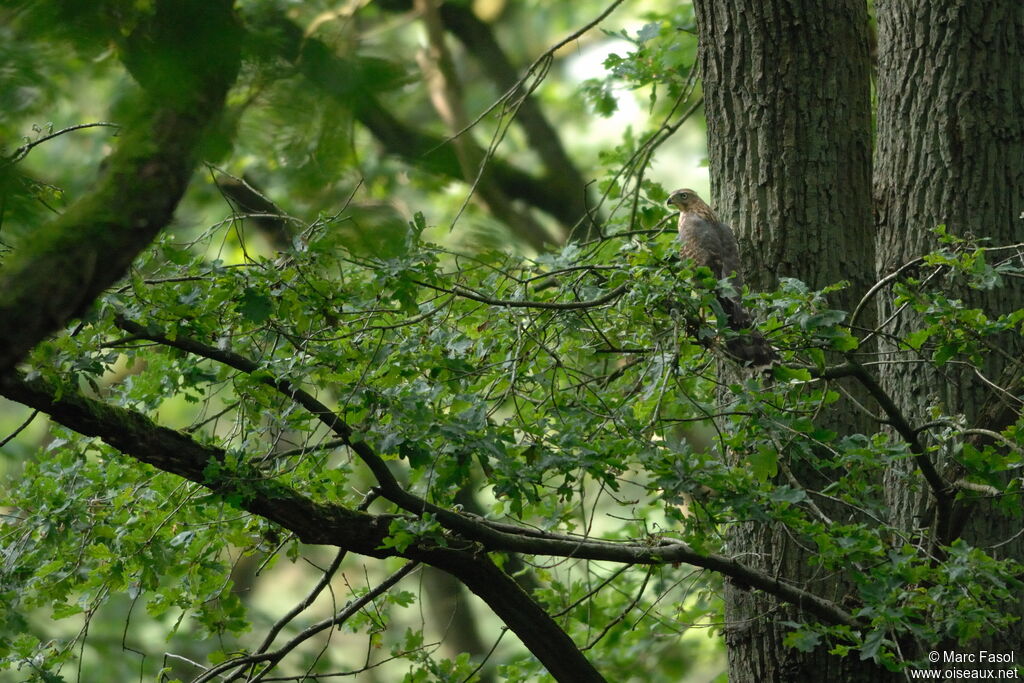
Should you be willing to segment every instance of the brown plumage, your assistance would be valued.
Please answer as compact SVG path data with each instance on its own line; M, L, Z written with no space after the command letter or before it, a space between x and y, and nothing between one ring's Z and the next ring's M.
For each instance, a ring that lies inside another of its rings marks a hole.
M672 193L666 203L680 210L678 228L682 257L692 259L695 265L709 268L717 280L727 279L737 294L730 296L719 294L718 299L727 317L728 326L735 331L747 330L743 335L727 340L726 349L739 360L757 366L767 366L777 359L777 355L763 335L753 327L753 319L741 302L740 295L743 285L738 245L731 228L719 220L711 208L692 189L681 189Z

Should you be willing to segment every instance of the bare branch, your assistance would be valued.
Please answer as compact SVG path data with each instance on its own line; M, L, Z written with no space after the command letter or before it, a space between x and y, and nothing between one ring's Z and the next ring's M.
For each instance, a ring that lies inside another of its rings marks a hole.
M335 54L331 48L318 39L304 35L304 30L282 14L271 19L281 40L279 47L281 56L293 64L314 86L353 110L355 116L388 151L424 171L463 181L463 173L455 152L445 139L411 127L399 120L375 98L374 93L363 90L355 91L355 86L344 75L358 72L359 65ZM556 186L543 179L536 178L501 159L489 157L481 176L481 181L493 180L509 198L523 201L549 214L563 225L571 228L580 218Z
M453 60L445 42L445 36L436 0L414 0L414 5L421 16L426 27L429 47L418 55L434 108L453 134L451 139L464 179L471 186L466 201L476 192L493 214L507 224L516 234L525 239L538 251L553 243L550 235L530 214L515 207L502 189L491 176L484 176L483 172L489 157L475 142L469 130L469 120L464 107L461 83L457 76ZM461 209L453 222L458 220Z
M536 151L546 168L546 179L560 189L562 195L580 217L587 216L587 183L563 147L560 134L548 121L536 99L523 88L523 82L488 24L477 17L469 7L456 3L447 2L440 6L440 15L446 28L454 34L475 57L498 88L507 93L507 99L518 102L513 115L526 134L531 147Z
M849 326L854 327L861 312L874 296L879 291L886 285L898 278L902 274L924 262L924 257L918 257L904 264L891 273L882 278L872 285L857 304L849 319Z
M418 566L418 562L413 561L408 563L365 594L349 603L335 614L304 629L280 648L272 652L266 652L262 649L253 654L226 661L208 670L193 680L193 683L207 683L223 673L232 669L266 662L267 666L253 678L249 679L254 683L263 680L284 657L304 642L327 629L342 624L389 590ZM325 573L323 585L329 582L330 574ZM345 553L341 552L336 559L336 564L340 564L340 559ZM240 673L227 680L239 680Z
M9 164L15 164L22 160L35 147L50 140L67 133L79 130L96 127L109 127L119 129L121 125L111 122L95 122L73 125L47 134L26 143L15 150L8 159L4 160Z
M952 506L952 490L949 484L936 469L919 437L919 430L912 427L892 398L881 386L870 372L848 356L846 364L829 368L816 374L823 378L854 377L878 403L887 417L886 422L893 427L909 446L917 465L928 484L936 500L936 543L945 544L954 540L949 537Z

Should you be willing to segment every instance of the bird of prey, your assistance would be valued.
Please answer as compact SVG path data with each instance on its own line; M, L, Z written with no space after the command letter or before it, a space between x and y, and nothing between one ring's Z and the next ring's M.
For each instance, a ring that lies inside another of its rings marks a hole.
M717 280L727 279L735 293L728 296L719 292L718 299L726 315L729 328L743 333L726 341L726 349L734 358L757 367L769 366L777 359L777 355L765 337L753 327L753 319L742 303L740 296L743 285L738 245L731 228L719 220L711 208L692 189L679 189L670 195L666 203L679 209L678 228L682 257L692 259L695 266L707 266Z

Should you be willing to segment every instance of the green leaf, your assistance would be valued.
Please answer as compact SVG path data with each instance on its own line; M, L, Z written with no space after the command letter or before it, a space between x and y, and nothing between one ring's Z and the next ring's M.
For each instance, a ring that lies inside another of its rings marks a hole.
M787 633L784 637L783 644L787 647L791 647L803 652L812 652L821 642L821 635L811 631L801 629Z
M787 485L775 487L769 494L768 498L774 502L783 502L793 504L799 503L807 500L807 494L805 490L797 488L793 488Z
M837 329L837 334L830 339L830 345L832 349L842 352L851 351L857 349L859 345L859 340L851 334L845 330Z
M880 649L885 641L885 629L873 629L867 636L864 641L864 645L861 649L860 660L869 660L867 659L877 660Z
M842 322L846 317L846 312L839 310L825 310L809 316L802 322L802 327L807 330L832 326Z
M749 455L749 461L754 475L758 480L765 481L774 477L778 474L778 453L773 449L763 446Z
M643 44L657 37L660 33L660 24L656 22L651 22L644 25L637 33L636 39L638 43Z
M910 348L918 351L933 334L933 328L924 328L913 332L906 336L903 341Z
M780 382L810 382L812 378L809 370L801 368L792 368L781 365L777 365L772 368L773 377Z
M960 345L956 343L947 343L939 346L932 355L932 361L938 366L942 366L960 351Z
M268 296L251 288L246 288L238 301L237 308L245 320L257 324L261 323L269 318L273 310L272 301Z

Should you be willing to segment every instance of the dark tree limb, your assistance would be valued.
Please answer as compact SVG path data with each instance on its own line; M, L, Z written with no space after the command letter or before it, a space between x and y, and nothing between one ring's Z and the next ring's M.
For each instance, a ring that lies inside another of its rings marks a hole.
M811 370L812 374L823 379L836 379L844 377L854 377L883 410L886 416L886 421L903 439L908 445L915 461L936 500L935 545L947 545L956 539L952 534L951 518L955 491L951 484L939 472L929 456L920 438L919 430L914 428L892 398L882 387L874 376L862 365L848 357L845 364L827 368L823 371Z
M457 541L479 543L480 550L554 556L638 564L665 564L684 563L720 572L742 586L759 589L793 604L828 623L862 627L862 622L834 603L722 555L697 553L686 544L663 539L653 543L623 543L548 533L493 522L438 507L407 492L389 492L382 486L382 496L435 515L441 524L454 533L448 547L440 548L425 541L399 552L382 546L395 515L370 515L333 504L316 502L275 479L268 479L256 470L234 473L217 473L226 458L223 449L202 445L183 433L157 425L144 415L98 401L39 377L30 380L14 375L0 376L0 395L44 412L65 426L87 436L97 436L127 456L202 485L222 495L240 496L240 506L293 532L303 543L331 545L376 558L399 555L445 569L457 566L456 558L436 556L454 551ZM468 586L490 604L492 599L482 594L487 581ZM458 551L462 561L480 554ZM371 451L362 455L380 459Z
M6 330L0 337L0 374L8 371L40 341L83 313L99 294L124 275L133 260L169 222L192 174L206 130L223 109L225 95L238 70L240 45L229 0L172 2L159 1L153 25L142 25L125 42L124 62L146 91L146 112L137 124L127 126L96 187L55 220L33 233L15 248L0 276L0 316ZM197 68L184 46L175 43L181 31L203 40L212 40L216 32L218 56ZM168 75L187 71L189 78L175 79L174 88L169 88Z
M618 543L532 530L463 514L438 506L403 489L386 464L365 440L355 438L352 428L316 398L289 382L260 372L263 383L276 389L308 410L343 439L347 445L368 467L379 483L381 495L412 514L430 513L447 529L483 546L488 550L614 561L635 564L685 563L717 571L736 580L738 584L758 588L794 604L828 622L854 626L860 624L857 619L831 602L799 588L747 567L725 556L700 554L681 542L665 541L652 545ZM143 338L225 364L248 374L260 369L256 363L238 354L208 346L179 334L173 339L121 317L116 320L122 329Z
M334 504L316 502L286 485L240 466L238 471L227 471L225 451L200 444L180 432L159 426L142 414L85 397L72 389L59 388L41 377L29 380L13 375L0 376L0 395L46 412L57 421L82 434L99 437L125 455L200 484L220 494L237 498L239 507L278 524L296 534L305 543L331 545L376 558L401 556L426 563L453 574L490 606L559 681L599 681L603 679L554 620L483 553L457 538L450 539L445 547L425 539L401 551L382 546L394 515L369 515Z
M89 398L70 388L61 387L41 377L26 379L15 374L0 376L0 395L46 413L56 421L83 435L98 437L120 452L141 462L202 485L219 494L241 496L241 507L292 531L304 543L334 545L375 557L385 557L393 554L376 548L387 535L388 526L395 517L384 515L373 516L336 505L318 503L273 479L265 478L256 470L245 472L225 472L227 458L223 449L200 444L184 433L158 425L145 415Z
M583 655L568 635L544 612L544 616L557 628L538 628L533 612L538 608L532 598L510 577L495 565L487 555L482 553L472 555L475 561L465 562L466 553L452 552L441 549L432 554L431 564L455 576L471 591L485 601L523 642L533 655L541 661L556 680L577 683L600 682L605 680Z

